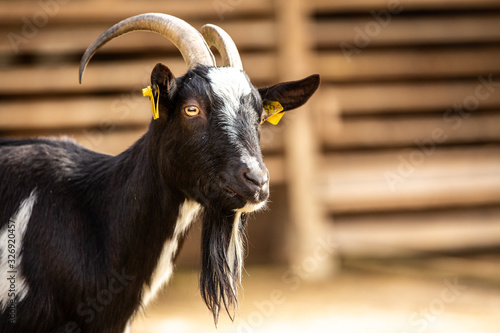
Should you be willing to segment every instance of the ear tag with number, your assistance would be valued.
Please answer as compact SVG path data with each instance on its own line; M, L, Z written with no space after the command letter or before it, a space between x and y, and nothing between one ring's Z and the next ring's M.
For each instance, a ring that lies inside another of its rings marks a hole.
M151 105L154 120L159 118L159 110L158 112L159 104L159 95L160 93L158 85L156 86L157 90L157 99L155 104L153 92L151 86L145 87L147 88L142 89L143 96L148 97L150 97Z
M285 112L283 106L277 101L273 101L265 100L264 103L264 108L266 112L267 116L263 119L263 121L267 121L274 125L277 125L283 116Z

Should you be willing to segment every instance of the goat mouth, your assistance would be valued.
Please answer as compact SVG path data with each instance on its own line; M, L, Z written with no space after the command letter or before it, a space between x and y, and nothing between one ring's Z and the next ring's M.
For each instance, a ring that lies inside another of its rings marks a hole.
M224 186L223 189L231 203L229 205L231 210L242 213L249 213L257 211L266 206L267 202L267 196L264 198L260 198L257 194L250 197L239 193L228 186Z
M224 186L224 189L229 196L232 197L238 196L238 195L235 191L230 188L226 186L225 188Z
M223 187L223 188L229 198L235 198L241 200L242 202L254 204L258 204L262 201L258 199L258 193L254 194L250 196L239 192L227 186Z
M232 210L239 208L245 205L245 204L247 200L244 195L242 195L235 190L228 186L225 186L221 188L221 189L223 193L224 200L224 204L227 209Z

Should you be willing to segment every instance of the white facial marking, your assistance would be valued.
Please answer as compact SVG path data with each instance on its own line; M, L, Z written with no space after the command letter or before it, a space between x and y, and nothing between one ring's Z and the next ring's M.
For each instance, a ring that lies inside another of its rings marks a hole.
M9 305L14 296L17 297L16 302L20 302L27 295L29 288L22 274L21 267L22 258L21 251L23 244L23 239L30 219L32 214L33 207L36 201L37 197L36 191L34 189L30 194L30 196L22 201L18 209L10 219L8 223L0 231L0 311L5 311ZM10 279L13 277L12 282Z
M248 79L242 71L229 67L212 67L209 71L208 76L211 82L212 89L216 96L223 101L223 110L228 119L234 119L238 117L237 111L239 110L241 97L245 96L251 93L251 87Z
M261 170L260 164L255 156L252 156L247 152L241 156L241 159L242 163L246 164L249 169L250 170L254 171Z
M248 152L242 156L241 159L242 163L246 164L249 170L253 171L254 172L262 172L260 165L256 157L250 155ZM254 195L255 200L259 202L259 191L257 191Z
M251 155L241 142L241 137L238 132L237 121L238 117L246 116L238 113L241 108L241 98L248 95L253 91L251 85L246 75L242 71L229 67L214 67L209 69L208 76L211 82L211 87L215 95L221 100L223 105L221 111L224 114L221 120L222 124L222 129L227 133L231 143L239 153L242 163L246 164L249 169L254 171L262 170L256 157ZM257 205L247 204L244 208L235 211L242 212L249 212L263 207L266 203L261 203ZM257 114L252 110L243 108L241 111L247 111L252 113L247 116L254 117L257 122ZM254 198L258 200L259 194L257 191Z
M183 235L200 211L202 207L196 202L187 199L180 207L178 216L172 238L166 241L160 257L151 279L151 286L144 285L143 294L143 305L145 306L152 300L159 290L169 279L173 270L173 266L174 254L177 252L179 237Z
M222 107L221 111L223 115L220 119L223 128L226 132L230 139L232 144L238 149L242 149L236 124L238 118L243 115L238 115L241 105L241 98L251 93L252 89L249 81L245 73L234 68L228 67L214 67L209 69L208 76L211 82L211 87L214 93L222 102Z

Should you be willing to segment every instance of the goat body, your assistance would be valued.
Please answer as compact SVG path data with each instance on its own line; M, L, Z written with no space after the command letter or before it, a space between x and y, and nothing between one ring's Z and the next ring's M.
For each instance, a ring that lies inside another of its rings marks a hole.
M185 232L200 209L199 205L174 188L159 180L164 178L154 166L154 156L148 153L148 136L147 134L130 149L115 157L104 155L89 151L69 141L41 140L18 141L0 140L0 184L2 184L0 216L2 235L8 231L6 223L10 220L15 224L15 269L15 294L19 296L15 303L15 332L49 332L73 322L85 333L92 327L99 327L102 332L122 332L143 298L148 302L150 293L155 292L172 271L172 263ZM3 311L6 307L6 276L0 282ZM6 254L2 251L2 273L8 275ZM8 332L10 323L2 320L1 332ZM118 288L116 280L123 285L118 294L113 292Z
M192 222L198 218L202 220L202 264L200 278L201 295L217 322L221 307L231 316L237 304L237 286L241 272L243 246L241 238L246 222L246 215L264 206L269 194L269 176L259 146L260 121L265 115L263 100L279 101L286 112L305 103L318 87L320 79L316 74L302 80L283 83L257 90L240 68L197 65L177 79L166 66L158 63L152 71L151 84L159 101L159 118L151 121L148 131L131 147L115 157L87 150L69 139L0 139L0 331L17 333L82 332L122 333L127 330L134 315L151 300L171 274L175 259Z

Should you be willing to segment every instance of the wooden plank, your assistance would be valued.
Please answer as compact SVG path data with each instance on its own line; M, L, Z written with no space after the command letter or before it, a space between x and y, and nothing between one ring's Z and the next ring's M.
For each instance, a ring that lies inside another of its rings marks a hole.
M12 131L16 130L25 131L34 131L79 128L90 128L114 126L139 126L148 124L151 119L151 107L148 99L143 97L138 90L136 94L108 97L92 97L64 98L49 100L6 101L0 102L0 130Z
M100 152L109 154L116 155L125 150L138 140L147 130L147 125L133 129L107 128L95 128L81 129L74 131L62 131L61 134L69 136L75 139L80 144L89 149Z
M71 1L57 1L53 8L45 8L38 2L34 3L27 0L21 0L14 2L0 2L0 21L2 25L22 25L21 17L26 17L29 21L35 15L48 17L51 23L110 22L114 23L125 18L136 15L139 13L156 12L166 13L187 20L199 18L211 19L214 24L239 16L257 15L262 16L272 14L272 3L265 0L243 1L224 3L201 0L184 0L170 1L152 0L147 2L127 1L100 1L96 0L82 1L77 0ZM54 3L49 1L43 1L40 3Z
M500 80L496 77L484 75L481 80L477 79L465 81L451 82L420 82L373 84L367 84L335 85L323 84L320 89L316 105L326 114L344 114L348 115L365 114L374 114L384 112L400 113L415 112L433 112L446 110L453 107L457 103L462 104L470 98L475 97L478 88L481 93L489 92L488 96L480 101L480 108L490 109L495 108L500 108L500 94L494 92L500 87ZM492 83L486 87L484 81ZM477 87L485 87L487 91Z
M186 71L186 67L180 55L178 57L158 58L139 60L104 62L91 62L87 68L81 86L78 81L78 64L66 64L47 66L32 66L12 67L1 70L0 92L4 94L19 95L55 93L60 94L74 92L79 93L113 90L135 90L140 89L148 85L151 71L156 63L162 62L168 65L171 70L179 75Z
M369 37L366 49L373 46L404 45L420 45L425 44L429 45L440 44L467 43L484 43L500 41L500 31L498 27L500 15L496 14L490 15L469 15L435 16L402 17L396 16L388 18L384 17L382 23L378 23L375 17L371 15L361 18L337 18L330 20L318 20L312 26L312 37L316 46L339 48L341 43L347 43L356 47L356 38ZM357 45L362 45L367 40L359 40Z
M350 54L339 51L319 52L317 59L320 71L324 80L340 82L364 80L378 80L382 81L398 79L410 79L433 78L439 79L471 76L474 77L480 74L500 73L500 47L476 47L472 48L464 48L421 50L416 49L406 50L361 50L359 54Z
M5 68L0 70L0 90L1 94L24 95L34 93L40 94L49 93L91 92L124 90L125 91L135 91L148 85L151 70L157 62L161 62L167 65L175 75L180 76L184 74L187 69L181 56L174 57L156 58L124 61L102 62L97 61L89 63L81 86L78 82L78 64L65 64L56 66L16 67ZM247 74L256 82L272 82L277 80L276 60L272 53L242 54L242 58Z
M330 211L335 213L387 211L409 209L427 209L438 207L449 207L494 204L500 203L500 146L496 145L484 146L480 148L463 147L454 149L439 149L428 144L426 148L416 147L412 149L407 149L383 152L356 152L330 155L323 160L320 174L318 176L318 186L319 196Z
M395 14L400 10L408 11L413 10L444 10L448 11L453 10L478 9L485 9L500 8L500 3L495 0L422 0L418 1L404 0L391 1L383 0L358 0L354 1L346 0L338 0L334 1L328 0L313 0L309 2L309 6L317 12L322 13L328 12L333 13L352 12L356 11L360 12L364 12L372 10L386 10L391 9Z
M331 122L323 121L323 133L322 137L327 147L336 148L361 148L412 146L417 142L432 140L434 135L438 137L436 144L466 143L500 141L500 113L467 113L467 118L457 115L450 115L440 114L436 116L378 117L348 118L339 123L336 117Z
M499 259L496 255L468 256L449 255L438 253L431 256L420 258L411 258L414 260L408 260L404 257L394 257L395 261L390 260L393 258L376 258L376 260L365 260L367 257L355 258L352 260L348 257L343 260L343 267L358 269L372 273L395 274L398 276L405 276L418 277L426 279L433 278L443 281L456 276L463 280L476 281L481 281L482 284L497 284L500 276ZM379 259L390 259L388 260L377 260ZM474 253L474 248L470 251Z
M500 208L496 207L467 209L424 212L413 212L361 215L342 215L334 218L335 226L332 235L339 247L339 252L343 257L354 258L389 258L428 255L433 252L443 252L462 249L461 250L499 246L500 242Z
M13 30L12 26L0 28L0 52L21 54L30 53L40 54L45 53L49 54L58 53L83 53L90 43L115 22L107 24L65 25L48 25L26 43L14 43L18 51L16 52L8 36ZM219 24L233 39L240 50L251 49L269 49L274 48L275 42L274 24L271 20L254 19L254 20L230 22L223 22ZM114 40L99 50L100 53L137 51L144 52L151 50L167 50L171 52L175 50L175 46L160 35L146 32L136 32ZM198 29L206 22L196 21L189 23Z

